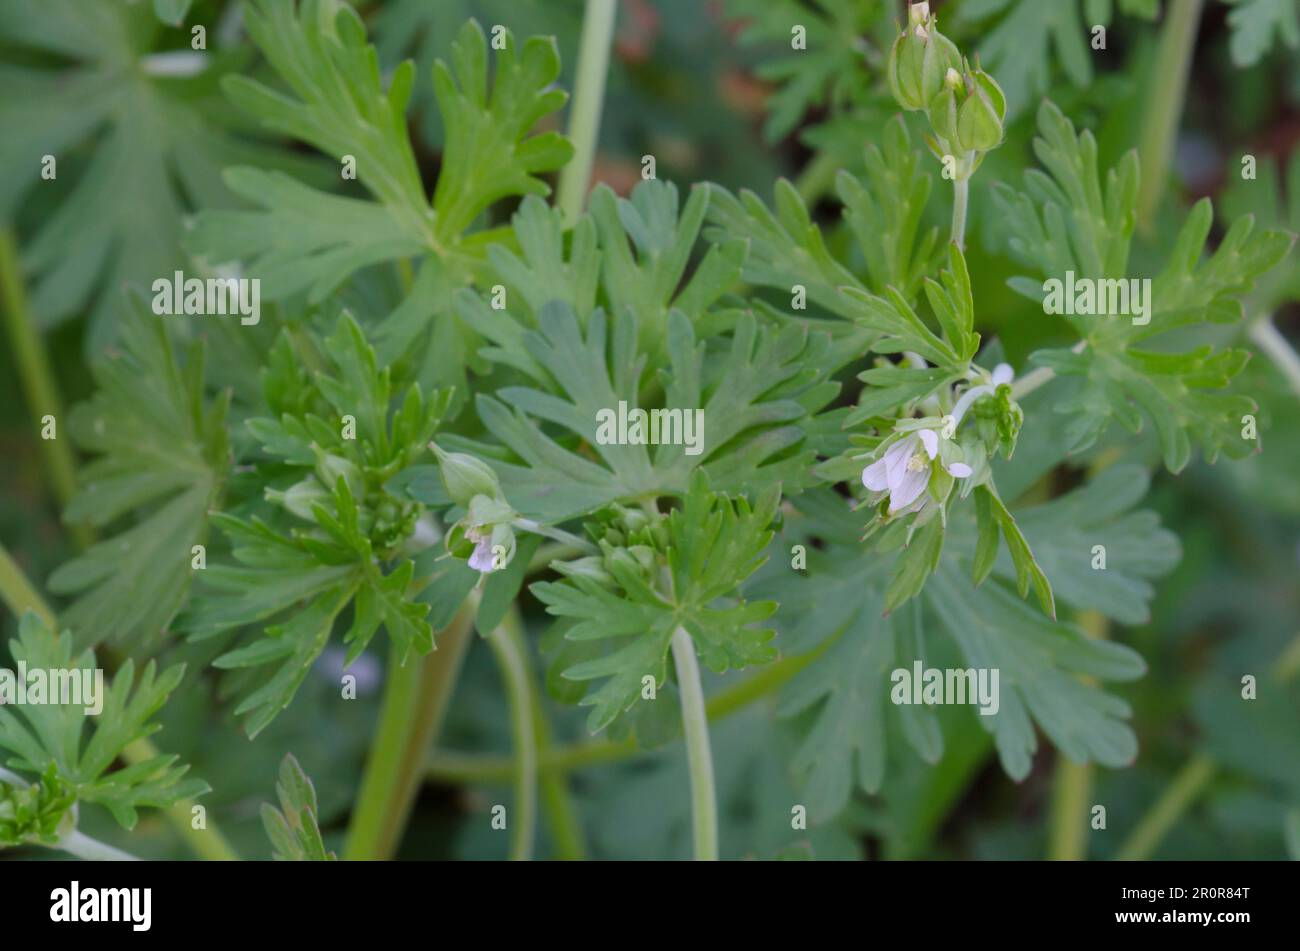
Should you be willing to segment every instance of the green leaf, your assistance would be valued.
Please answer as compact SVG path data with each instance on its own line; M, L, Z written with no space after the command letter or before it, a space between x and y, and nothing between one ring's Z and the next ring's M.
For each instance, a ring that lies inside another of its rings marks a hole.
M982 726L993 734L1004 769L1018 782L1028 775L1037 743L1033 722L1037 723L1065 755L1076 762L1094 761L1112 767L1130 766L1137 752L1136 738L1126 721L1130 713L1128 705L1077 678L1082 674L1102 680L1133 680L1146 671L1140 656L1121 644L1092 640L1072 626L1053 622L1028 607L994 581L974 590L952 565L941 565L926 589L926 600L972 667L998 669L1000 704L997 714L979 717Z
M326 850L319 828L316 791L311 781L292 754L286 754L281 764L276 790L280 805L280 809L268 804L262 804L261 815L265 830L273 846L273 858L278 861L336 861L337 855Z
M1255 66L1271 49L1276 40L1278 46L1295 50L1300 47L1300 11L1291 0L1224 0L1234 6L1227 18L1231 33L1229 48L1233 64L1241 69Z
M1143 467L1117 464L1105 470L1081 487L1047 503L1017 510L1016 521L1060 599L1078 608L1096 610L1123 624L1143 624L1150 620L1149 604L1155 593L1149 580L1169 574L1181 558L1181 547L1176 536L1160 526L1159 515L1149 510L1131 511L1146 494L1151 479ZM996 572L1002 577L1010 577L1013 572L1003 559ZM977 490L977 501L986 494Z
M0 5L0 33L7 51L0 58L0 82L7 91L0 105L0 126L7 130L0 145L0 218L20 221L19 212L34 211L35 229L22 237L22 268L30 290L31 308L45 328L86 312L91 316L85 352L95 354L114 336L122 309L121 287L145 285L187 263L178 251L187 217L196 207L226 208L236 199L221 183L220 168L238 162L311 174L312 165L246 138L220 107L216 80L244 64L238 53L179 51L150 55L151 40L165 34L145 5L93 0L16 0ZM56 158L55 179L41 181L46 155ZM42 196L56 196L52 205L34 206L36 182Z
M413 650L423 655L433 649L433 630L427 618L431 606L415 597L432 579L422 573L417 583L414 563L405 556L402 545L415 531L420 509L397 476L427 455L427 443L447 410L449 393L434 393L427 401L416 384L396 403L387 366L382 368L358 324L345 312L332 335L311 348L323 351L332 367L308 380L291 359L288 335L282 335L262 384L271 406L295 409L275 419L254 417L247 425L268 459L259 463L268 498L285 506L278 516L219 514L212 518L231 541L233 563L209 565L184 623L190 637L201 640L244 628L254 628L239 646L213 661L220 669L256 669L256 681L235 712L249 713L248 732L256 736L288 705L329 640L336 621L351 602L352 622L344 635L349 665L362 654L381 625L404 658Z
M917 296L922 278L936 265L938 230L932 227L922 233L921 224L933 183L922 153L912 150L906 124L900 115L885 124L882 147L873 142L866 147L865 181L842 169L836 176L836 189L844 206L843 216L863 255L869 288L879 295L889 286L895 287L910 301Z
M207 542L207 514L219 496L230 465L226 421L228 394L206 405L203 400L204 350L200 343L190 347L183 366L175 357L165 325L136 297L121 328L121 349L107 353L91 370L99 389L92 399L72 409L68 430L79 447L99 457L80 470L80 487L65 511L65 520L117 528L117 532L58 568L47 582L53 592L77 596L62 617L83 647L105 642L155 644L186 600L192 574L193 546Z
M577 681L603 680L580 703L594 707L587 722L592 733L604 728L641 698L644 677L652 677L657 687L666 683L666 656L676 628L686 629L703 664L718 673L774 659L775 651L768 643L774 632L757 626L777 609L774 602L747 602L733 595L738 585L758 568L771 535L769 528L780 495L774 489L752 506L743 497L734 499L709 489L706 477L697 473L681 506L666 517L668 540L663 569L671 580L671 592L657 591L658 577L647 579L628 552L619 549L611 568L610 588L586 573L561 567L567 576L563 582L540 582L530 588L553 616L577 620L564 634L568 641L599 641L608 646L603 656L577 663L564 671L563 677Z
M1045 3L1034 0L971 0L960 7L959 16L969 22L980 21L1005 13L994 26L982 25L978 57L982 67L996 76L1006 95L1008 118L1014 117L1049 90L1052 84L1053 64L1059 64L1073 85L1083 87L1091 84L1093 73L1085 26L1080 17L1080 4L1075 0L1055 0Z
M1210 203L1202 199L1192 211L1174 243L1167 265L1149 284L1142 316L1066 317L1084 339L1076 348L1039 351L1031 359L1061 375L1081 376L1087 384L1057 407L1071 418L1065 423L1072 452L1091 447L1114 419L1133 433L1142 430L1144 415L1153 421L1167 468L1177 473L1187 464L1196 443L1211 462L1221 451L1237 458L1250 452L1256 444L1240 437L1241 417L1255 408L1251 399L1223 391L1248 359L1244 350L1219 350L1207 344L1182 352L1170 352L1164 339L1155 350L1137 350L1135 342L1206 322L1233 322L1242 316L1241 298L1253 288L1255 281L1287 255L1295 236L1277 231L1255 232L1251 217L1237 219L1211 257L1201 260L1212 219ZM1104 192L1098 174L1095 141L1088 130L1076 136L1073 126L1055 106L1046 101L1038 112L1040 135L1034 149L1053 177L1029 171L1023 193L1000 184L995 193L1011 229L1011 249L1018 259L1037 268L1051 279L1065 281L1069 271L1084 279L1126 281L1137 194L1137 159L1131 152L1108 174ZM1042 297L1031 279L1016 279L1012 285L1041 303Z
M120 769L111 769L127 747L161 729L150 720L183 679L184 666L173 666L160 673L151 660L136 677L134 660L128 658L107 686L90 650L75 654L70 633L56 635L31 611L20 619L18 637L9 644L14 660L30 671L76 671L82 686L78 704L32 703L0 706L0 748L11 754L4 762L11 769L42 777L46 805L56 789L66 788L80 802L102 804L126 830L135 827L138 808L168 806L178 800L204 794L210 787L198 779L183 779L189 767L177 764L177 756L161 754ZM93 715L87 713L87 706L103 706ZM59 784L50 783L52 767Z
M549 524L592 512L615 500L632 501L652 495L684 495L693 469L703 466L719 489L759 491L779 481L790 487L809 482L812 451L800 449L805 436L800 422L834 396L836 386L826 382L822 368L827 341L792 323L779 331L760 326L751 314L740 315L726 350L710 352L697 341L691 322L677 310L670 315L667 344L669 366L661 370L664 410L702 411L705 426L695 454L686 454L684 417L680 444L648 445L599 439L602 419L616 419L621 401L633 410L638 407L639 375L646 356L637 353L637 327L631 313L610 322L600 310L593 313L584 334L570 306L556 300L543 306L539 328L518 338L529 360L509 360L521 369L536 367L537 382L547 388L506 387L495 397L480 394L476 405L485 427L525 464L495 458L488 448L466 442L492 464L512 505L524 515ZM566 434L553 438L534 421L539 419L562 427ZM574 451L581 440L594 455Z

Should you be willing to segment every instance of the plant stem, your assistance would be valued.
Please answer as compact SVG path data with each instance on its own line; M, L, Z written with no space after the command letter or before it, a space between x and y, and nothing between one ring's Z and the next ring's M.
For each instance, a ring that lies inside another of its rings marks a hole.
M31 584L21 568L4 547L0 543L0 597L11 610L18 619L28 610L33 610L52 631L57 625L54 614L41 596Z
M137 857L74 830L60 840L56 848L88 861L140 861Z
M1250 324L1248 335L1267 355L1286 379L1296 394L1300 396L1300 358L1285 337L1281 334L1268 316L1262 316Z
M1178 127L1182 114L1186 88L1203 0L1181 0L1166 5L1166 15L1156 54L1146 80L1148 92L1143 114L1143 124L1139 144L1140 176L1138 202L1139 229L1145 234L1151 234L1160 197L1166 185Z
M723 719L779 688L820 654L819 650L774 662L739 684L717 692L706 703L706 712L711 721ZM427 774L431 781L466 784L481 783L507 783L513 779L514 764L508 756L471 754L438 749L430 759ZM615 742L605 740L555 748L542 748L539 753L539 769L544 780L549 776L632 758L642 751L633 739Z
M474 589L451 622L436 638L436 649L420 661L399 665L395 647L391 653L380 718L344 847L345 860L386 860L395 855L413 803L426 750L440 731L470 641L480 593Z
M1017 400L1027 395L1056 377L1055 371L1047 367L1039 367L1013 382L1011 394L1012 398ZM1080 340L1071 349L1071 353L1079 354L1086 348L1087 340Z
M524 656L526 649L516 624L501 623L487 638L496 656L505 684L511 718L514 749L515 798L510 859L516 861L531 860L535 837L537 788L538 782L536 729L533 717L534 708Z
M1197 753L1183 766L1158 800L1144 816L1115 855L1115 859L1125 861L1143 860L1148 859L1167 833L1206 787L1217 771L1217 765L1212 757L1205 753Z
M577 67L577 73L568 133L574 148L574 156L562 171L558 186L557 202L565 228L575 225L582 212L593 167L616 11L615 0L587 0Z
M1048 859L1055 861L1080 861L1088 858L1088 843L1086 834L1088 830L1089 802L1095 778L1095 766L1091 763L1076 763L1058 753L1055 770L1049 832ZM1085 632L1094 639L1103 640L1109 636L1109 622L1099 611L1091 610L1082 612L1078 619ZM1095 476L1098 471L1113 462L1114 458L1105 457L1092 469L1090 475ZM1081 677L1085 684L1096 685L1095 678Z
M596 545L573 534L553 526L544 525L530 519L519 517L512 522L516 528L546 537L577 550L584 554L599 554L600 550Z
M47 353L37 332L35 319L28 306L13 233L8 229L0 229L0 292L16 368L28 407L38 428L44 416L49 415L64 429L64 437L40 440L59 507L65 506L76 491L75 462L67 434L66 421ZM69 527L75 541L84 548L94 541L88 524L79 523Z
M693 643L685 629L679 626L673 634L671 646L681 697L681 706L691 784L695 860L717 860L719 855L716 793L706 711L698 664Z
M587 857L582 825L569 786L568 776L564 771L554 770L543 773L539 771L542 809L546 818L556 858L567 861L578 861ZM539 761L552 750L552 730L544 708L539 690L534 685L534 678L530 668L529 674Z
M953 180L954 190L954 200L950 240L956 244L959 250L964 251L964 238L966 226L969 185L969 178L958 177Z

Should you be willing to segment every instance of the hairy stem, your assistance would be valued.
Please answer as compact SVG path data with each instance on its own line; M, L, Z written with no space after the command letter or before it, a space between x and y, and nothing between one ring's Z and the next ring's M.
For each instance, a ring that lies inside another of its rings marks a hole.
M74 830L60 840L56 848L88 861L139 861L138 857L101 842Z
M577 75L568 133L574 148L574 156L562 171L558 186L557 201L565 228L575 225L582 212L593 168L616 12L616 0L587 0L577 66Z
M1147 95L1139 144L1140 177L1138 203L1139 229L1146 234L1151 233L1160 196L1166 186L1178 127L1182 114L1186 88L1203 0L1180 0L1166 5L1166 15L1155 58L1146 79Z
M8 229L0 229L0 294L16 369L28 407L38 428L47 414L64 430L64 438L44 438L41 443L57 500L61 507L66 505L76 491L75 461L67 434L66 421L47 353L36 329L36 322L28 306L13 233ZM88 524L79 523L69 527L75 541L83 549L94 541Z
M599 554L600 550L596 545L573 534L553 526L545 525L530 519L519 517L512 522L516 528L546 537L574 549L583 554Z
M1264 316L1251 323L1248 333L1251 340L1258 345L1271 360L1286 379L1295 393L1300 396L1300 358L1285 337L1281 334L1268 316Z
M956 244L959 250L964 251L964 238L966 226L968 200L969 192L969 178L958 177L954 179L954 199L950 240Z
M512 725L515 782L514 815L510 824L512 835L510 858L515 861L526 861L532 858L535 836L538 775L536 729L533 716L534 711L528 674L524 658L526 650L517 621L513 624L502 623L486 638L496 656L505 684Z
M716 795L707 716L698 664L693 643L685 629L679 626L673 634L671 648L678 680L691 786L694 850L696 860L717 860L719 855Z
M449 625L436 636L436 649L418 662L409 660L405 668L397 663L396 648L391 654L382 710L344 848L344 858L350 860L385 860L395 855L413 803L427 749L439 733L471 638L479 597L477 588L467 599Z

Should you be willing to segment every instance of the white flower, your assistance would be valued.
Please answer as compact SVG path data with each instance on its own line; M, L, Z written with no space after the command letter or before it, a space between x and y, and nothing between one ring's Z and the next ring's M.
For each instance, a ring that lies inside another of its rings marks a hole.
M491 573L495 567L495 561L492 549L493 545L491 532L484 532L472 526L466 532L466 538L474 543L474 549L468 560L469 566L483 574Z
M939 436L934 429L920 429L905 436L889 446L881 458L864 469L862 479L864 486L874 492L890 492L889 514L895 514L918 510L925 504L924 494L933 472L933 465L939 454ZM974 470L964 463L956 462L946 466L940 461L946 471L955 478L968 478Z

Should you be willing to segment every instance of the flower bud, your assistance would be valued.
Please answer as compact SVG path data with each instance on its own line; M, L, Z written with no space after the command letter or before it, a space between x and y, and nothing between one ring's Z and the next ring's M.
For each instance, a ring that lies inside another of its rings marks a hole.
M472 456L464 453L448 453L431 441L429 445L438 458L443 482L449 496L457 505L468 507L473 497L481 495L496 499L501 493L499 481L495 473L487 464Z
M951 68L961 68L961 57L954 43L937 31L935 18L929 15L928 3L918 3L909 7L909 21L907 29L897 38L891 50L887 68L887 76L895 98L903 108L910 111L925 109L942 88L946 72Z
M313 475L308 477L283 491L267 488L264 494L267 500L280 505L296 516L309 521L315 520L312 508L314 503L329 508L331 495Z
M344 479L354 498L361 498L364 494L364 477L359 467L349 460L343 457L327 453L314 443L311 448L316 457L316 474L327 491L332 492L340 478Z

